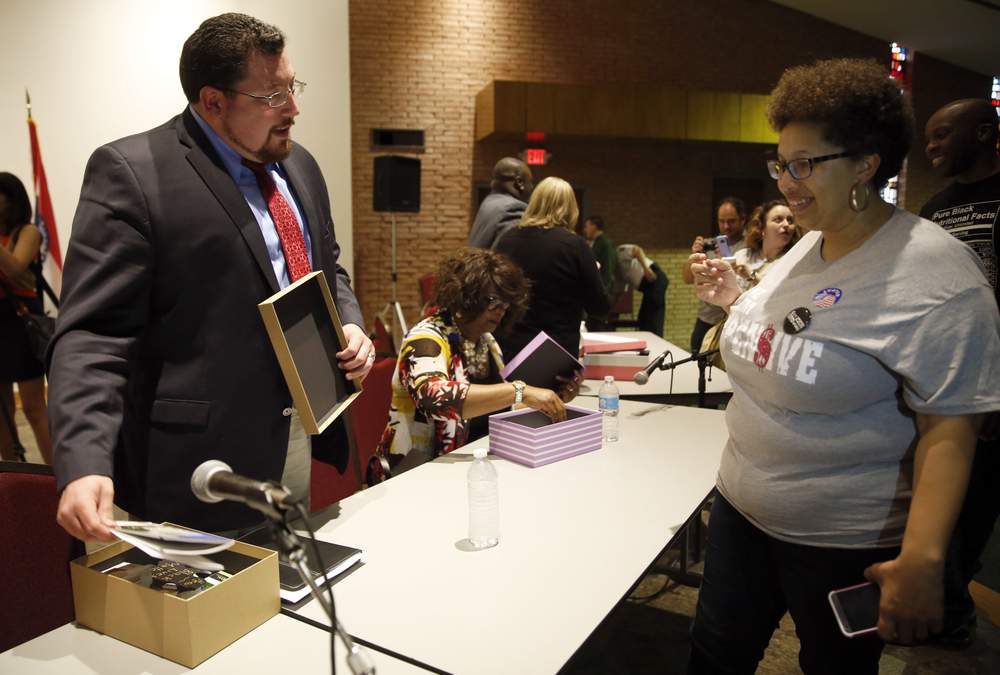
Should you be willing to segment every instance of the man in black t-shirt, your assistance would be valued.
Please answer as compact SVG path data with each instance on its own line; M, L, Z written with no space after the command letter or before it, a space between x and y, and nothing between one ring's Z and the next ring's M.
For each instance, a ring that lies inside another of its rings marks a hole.
M981 99L963 99L947 104L932 115L926 126L927 145L925 151L934 168L955 181L929 200L920 211L920 215L939 224L974 250L982 261L986 274L996 293L998 286L997 254L1000 205L1000 159L997 155L998 133L997 113L987 100ZM938 640L949 645L963 647L971 643L975 632L975 606L968 591L968 585L981 566L980 558L990 537L1000 509L1000 444L997 440L998 415L993 414L984 426L977 446L964 505L955 528L945 572L944 630Z
M1000 208L1000 159L997 154L998 123L997 114L986 99L964 99L947 104L931 116L926 125L927 145L925 151L934 168L955 181L928 201L920 211L920 215L939 224L974 250L983 262L989 282L997 289L998 212Z

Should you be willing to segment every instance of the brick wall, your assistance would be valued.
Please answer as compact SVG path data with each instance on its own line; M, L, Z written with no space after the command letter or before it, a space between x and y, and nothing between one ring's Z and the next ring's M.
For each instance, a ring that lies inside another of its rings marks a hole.
M473 186L487 182L495 160L524 150L521 143L492 140L474 143L474 95L493 79L567 83L654 82L697 88L768 93L785 67L831 56L887 57L886 43L763 0L664 1L660 0L525 0L515 3L492 0L350 0L355 284L368 322L390 296L389 218L372 211L372 158L368 135L371 127L424 128L428 149L422 155L422 211L398 216L400 299L407 317L413 321L418 311L417 277L433 271L440 260L464 244L473 218ZM713 177L765 179L760 146L734 144L560 139L546 144L554 158L536 176L558 175L587 190L586 212L604 215L614 241L639 243L657 255L670 279L667 328L670 339L685 347L694 317L691 289L682 283L678 265L694 235L711 231Z

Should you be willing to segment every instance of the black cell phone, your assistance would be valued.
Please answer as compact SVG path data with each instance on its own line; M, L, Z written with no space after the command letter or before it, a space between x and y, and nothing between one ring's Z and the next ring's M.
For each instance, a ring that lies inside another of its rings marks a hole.
M842 633L849 638L876 632L879 615L880 589L877 584L868 582L832 591L828 595L830 604Z

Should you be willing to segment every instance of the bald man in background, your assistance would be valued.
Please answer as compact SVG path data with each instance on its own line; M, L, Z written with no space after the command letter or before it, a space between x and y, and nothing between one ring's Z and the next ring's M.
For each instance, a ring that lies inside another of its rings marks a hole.
M998 224L1000 208L1000 159L997 155L998 129L997 113L986 99L963 99L945 105L931 116L926 125L926 154L934 169L955 182L928 200L919 215L937 223L976 252L996 293L998 286L997 251ZM967 494L955 530L945 571L945 606L944 629L937 641L953 647L966 647L974 640L976 623L975 606L967 587L982 566L980 560L991 535L1000 510L1000 443L997 439L998 419L995 413L985 424L978 441Z
M525 209L533 188L533 177L529 167L521 160L511 157L505 157L497 162L493 170L490 193L482 202L469 235L467 246L491 249L501 234L520 220Z

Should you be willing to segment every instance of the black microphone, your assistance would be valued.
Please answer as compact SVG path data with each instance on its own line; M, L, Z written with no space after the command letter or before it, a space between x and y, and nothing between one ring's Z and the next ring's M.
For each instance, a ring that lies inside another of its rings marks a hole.
M633 379L636 384L643 385L647 383L652 372L660 368L664 359L671 354L670 350L668 349L656 357L642 370L637 372L633 375Z
M281 518L281 513L296 508L289 489L278 483L259 481L233 473L229 465L219 460L207 460L197 467L191 476L191 488L195 496L203 502L213 503L225 500L239 502L257 510L272 518Z

